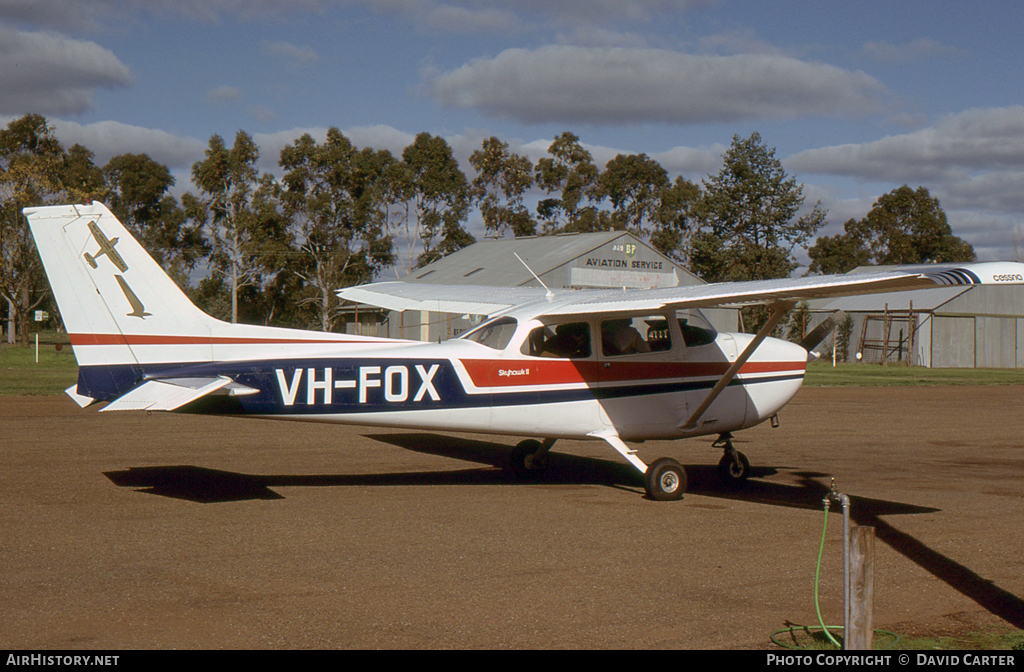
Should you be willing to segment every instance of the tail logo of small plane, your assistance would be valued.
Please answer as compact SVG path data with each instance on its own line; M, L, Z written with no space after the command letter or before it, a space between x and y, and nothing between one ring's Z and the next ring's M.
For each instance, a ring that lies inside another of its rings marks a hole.
M145 307L121 275L114 274L116 279L130 305L132 308L132 312L126 315L129 316L143 318L152 314L145 311Z
M97 259L105 255L114 265L119 270L123 273L128 270L128 266L115 248L119 239L115 237L109 240L95 222L89 222L88 226L95 240L100 245L100 249L94 256L87 253L83 255L86 260L93 269L98 268Z
M88 264L94 269L98 268L97 260L105 255L122 274L128 270L128 266L124 260L115 248L119 239L116 237L108 239L104 233L94 221L89 221L88 227L100 249L94 256L87 252L83 255ZM114 275L132 310L127 316L143 318L152 314L145 311L145 306L120 274Z

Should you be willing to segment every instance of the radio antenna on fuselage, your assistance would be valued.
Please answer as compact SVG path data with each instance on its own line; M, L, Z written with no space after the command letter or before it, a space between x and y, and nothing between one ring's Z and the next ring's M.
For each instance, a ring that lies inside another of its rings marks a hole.
M546 298L550 299L554 298L554 294L540 278L527 264L517 253L513 252L514 256L518 259L541 285L546 291Z

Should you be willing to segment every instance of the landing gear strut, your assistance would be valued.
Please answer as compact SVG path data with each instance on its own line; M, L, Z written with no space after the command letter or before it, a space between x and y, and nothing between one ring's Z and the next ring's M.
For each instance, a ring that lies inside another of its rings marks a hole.
M717 467L718 478L727 485L738 485L747 480L750 474L750 464L748 459L743 453L736 450L732 443L732 434L727 432L720 435L718 439L713 443L713 447L723 448L724 454Z
M599 432L592 433L591 436L605 440L629 462L644 476L645 488L647 496L658 501L671 501L683 499L687 484L687 479L684 467L676 460L669 458L661 458L656 460L648 466L636 456L636 451L628 447L614 431L606 430Z

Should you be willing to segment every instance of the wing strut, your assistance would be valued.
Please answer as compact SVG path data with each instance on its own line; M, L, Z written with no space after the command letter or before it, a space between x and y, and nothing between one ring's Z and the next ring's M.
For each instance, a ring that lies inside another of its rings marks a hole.
M781 301L771 304L772 313L769 319L718 382L709 394L686 422L679 425L680 429L687 430L696 428L698 421L723 390L729 385L752 354L794 305L795 301Z

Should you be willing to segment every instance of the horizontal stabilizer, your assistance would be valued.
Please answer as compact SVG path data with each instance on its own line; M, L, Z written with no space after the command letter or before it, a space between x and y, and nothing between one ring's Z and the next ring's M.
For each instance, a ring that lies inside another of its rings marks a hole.
M227 376L204 378L174 378L150 380L107 405L102 411L146 410L151 411L173 411L204 396L215 393L234 395L256 394L259 390L238 384Z
M79 394L77 390L77 383L65 389L65 393L75 401L80 407L85 408L96 401L94 398Z

